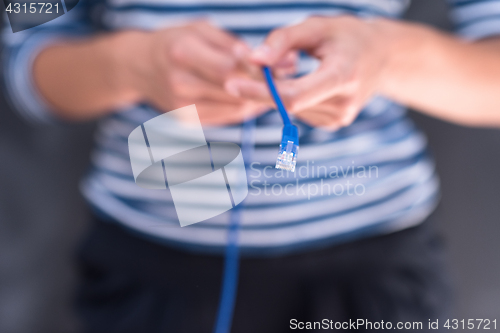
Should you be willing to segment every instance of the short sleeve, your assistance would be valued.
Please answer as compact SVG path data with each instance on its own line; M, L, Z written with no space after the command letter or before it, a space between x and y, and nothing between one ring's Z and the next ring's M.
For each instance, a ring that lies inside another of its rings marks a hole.
M92 25L88 17L89 9L87 0L81 0L70 12L53 20L38 26L22 31L14 33L9 25L8 17L4 17L6 24L2 32L3 52L3 70L4 86L9 100L15 109L28 120L36 122L49 123L55 120L48 104L37 89L33 77L33 63L37 55L46 47L62 39L73 38L80 38L93 32Z
M457 28L458 34L469 40L477 40L498 35L500 36L500 0L448 0L451 7L451 16Z

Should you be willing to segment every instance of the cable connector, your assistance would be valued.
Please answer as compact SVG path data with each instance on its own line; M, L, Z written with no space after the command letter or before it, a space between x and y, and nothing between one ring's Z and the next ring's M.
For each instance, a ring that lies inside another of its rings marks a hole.
M284 126L280 148L276 162L276 168L293 172L295 171L298 149L299 149L298 140L298 128L294 125L290 124Z
M298 134L298 130L296 126L291 123L290 119L273 81L270 69L267 67L263 67L263 73L274 101L281 116L284 124L280 148L276 162L276 168L289 171L294 172L296 164L299 145Z

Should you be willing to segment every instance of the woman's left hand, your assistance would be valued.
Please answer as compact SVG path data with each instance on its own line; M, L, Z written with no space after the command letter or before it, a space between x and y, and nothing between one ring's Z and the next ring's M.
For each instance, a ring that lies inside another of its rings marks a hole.
M275 30L268 37L265 42L252 53L251 60L258 65L274 66L282 60L284 56L292 51L303 50L321 61L318 69L307 75L294 79L277 79L276 85L288 110L302 120L312 125L333 129L349 125L357 116L359 112L369 99L378 92L388 70L388 60L393 53L393 26L397 23L382 19L365 20L348 16L340 17L311 17L300 24ZM236 78L226 81L225 87L228 92L236 96L259 100L269 100L270 98L265 82L252 79Z

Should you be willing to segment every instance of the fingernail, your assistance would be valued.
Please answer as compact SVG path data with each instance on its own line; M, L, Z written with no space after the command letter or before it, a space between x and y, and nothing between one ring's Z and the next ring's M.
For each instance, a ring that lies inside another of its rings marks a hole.
M271 48L267 45L261 45L254 50L251 55L252 58L258 60L267 60L271 53Z

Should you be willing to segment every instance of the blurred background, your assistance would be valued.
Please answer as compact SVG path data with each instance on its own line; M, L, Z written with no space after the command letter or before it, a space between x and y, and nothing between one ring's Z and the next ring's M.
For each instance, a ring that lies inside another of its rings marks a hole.
M8 105L4 96L0 94L0 333L67 332L78 332L79 325L71 308L74 287L77 282L77 276L73 262L73 253L86 228L87 211L78 190L78 183L87 168L94 124L52 126L33 126L22 120ZM441 227L449 250L449 266L456 292L454 317L459 319L478 318L500 319L500 183L500 130L465 128L443 122L412 112L412 117L428 135L442 182L442 198L440 207ZM414 0L407 16L408 20L425 22L444 30L452 30L445 0Z

